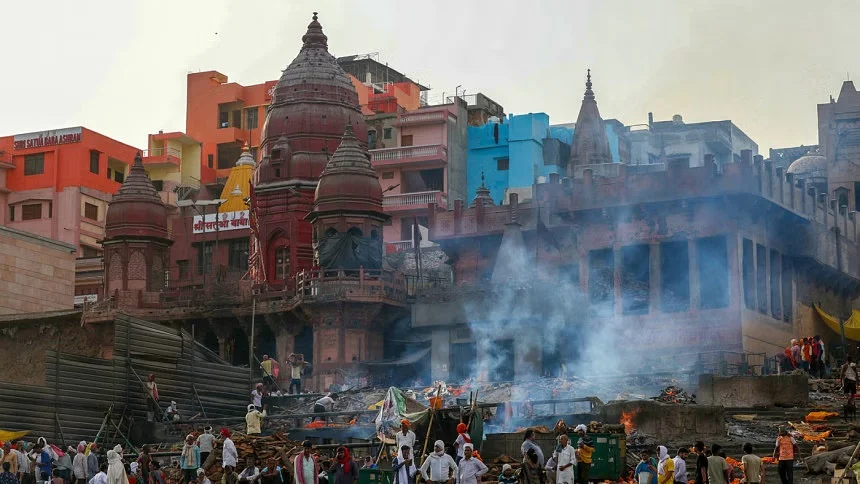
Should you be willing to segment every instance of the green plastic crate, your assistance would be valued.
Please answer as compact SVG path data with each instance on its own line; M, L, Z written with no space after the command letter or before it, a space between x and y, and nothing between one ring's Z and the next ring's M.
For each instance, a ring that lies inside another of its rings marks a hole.
M394 484L393 473L391 470L373 469L359 469L359 477L358 484Z

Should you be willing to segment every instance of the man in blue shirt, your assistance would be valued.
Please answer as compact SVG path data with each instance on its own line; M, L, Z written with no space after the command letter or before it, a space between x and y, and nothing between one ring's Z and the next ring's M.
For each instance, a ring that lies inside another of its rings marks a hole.
M46 482L51 480L52 472L52 456L48 449L40 442L36 446L35 450L39 455L39 462L37 463L40 479L41 481Z

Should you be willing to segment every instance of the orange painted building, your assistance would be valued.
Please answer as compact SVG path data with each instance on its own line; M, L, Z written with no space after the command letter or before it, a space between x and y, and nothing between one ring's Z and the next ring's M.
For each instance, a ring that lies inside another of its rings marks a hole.
M95 259L101 257L101 240L104 236L104 219L108 202L119 188L138 149L83 127L68 128L0 137L0 172L5 172L5 190L0 183L0 222L6 226L70 244L77 248L76 259ZM98 294L101 286L100 275L76 280L76 295Z

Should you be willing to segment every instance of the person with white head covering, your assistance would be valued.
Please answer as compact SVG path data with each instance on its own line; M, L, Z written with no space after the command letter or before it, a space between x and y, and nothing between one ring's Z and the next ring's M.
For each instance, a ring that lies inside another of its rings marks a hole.
M516 484L519 482L519 478L516 476L512 467L510 464L504 464L501 473L498 477L499 484ZM525 468L521 467L521 472L523 472Z
M463 447L464 454L458 465L457 484L478 484L478 479L489 470L486 465L478 459L473 457L473 443L466 443Z
M261 435L262 420L266 417L267 405L264 406L262 412L257 410L254 404L249 404L247 407L246 421L247 429L246 434L251 435Z
M122 447L119 444L107 452L107 461L108 465L107 476L107 484L129 484L128 478L126 474L124 466L122 462Z
M595 449L592 441L587 435L587 428L584 424L580 424L575 427L574 431L579 437L576 453L577 461L577 481L583 483L588 482L590 470L592 465L592 457Z
M138 475L138 471L140 467L139 463L136 461L132 461L129 465L130 474L134 476L136 481L139 476Z
M182 419L178 411L177 402L175 401L171 401L170 404L165 412L167 418L169 422L178 422Z
M77 445L77 452L73 460L72 466L73 476L75 480L75 484L84 484L88 481L87 464L87 456L85 455L86 447L86 443L82 441Z
M557 465L556 472L556 484L574 484L575 480L575 470L577 463L575 449L569 443L569 437L565 434L558 436L558 446L553 454L553 458Z
M201 466L200 457L200 448L196 445L193 434L186 435L186 437L181 456L180 457L180 464L186 483L188 483L195 479L197 469Z
M658 484L672 484L674 481L674 461L670 459L667 447L660 445L662 446L658 446L658 464L657 468L658 478Z
M394 484L414 484L418 471L413 459L410 446L406 445L402 445L399 450L397 457L392 461L392 470L394 474Z
M210 480L206 475L204 469L198 467L197 472L198 484L212 484Z
M428 455L420 469L421 474L426 482L435 484L452 483L458 472L458 466L452 457L445 452L445 445L443 441L437 440L434 444L434 452ZM426 474L429 468L430 474Z

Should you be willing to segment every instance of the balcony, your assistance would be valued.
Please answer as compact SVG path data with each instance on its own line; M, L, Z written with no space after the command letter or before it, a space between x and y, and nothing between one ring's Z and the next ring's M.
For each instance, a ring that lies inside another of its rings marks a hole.
M433 124L446 122L448 115L447 109L443 111L425 112L414 112L406 114L401 114L395 124L395 126L401 127L406 126L413 126L425 124Z
M398 241L386 242L386 245L393 247L394 251L398 252L406 250L412 250L414 246L412 240L402 240Z
M384 211L388 213L407 211L425 210L428 204L435 202L440 209L447 209L447 194L437 190L433 191L415 192L409 193L388 195L384 196L383 201Z
M148 150L144 150L142 153L142 160L145 165L152 166L159 166L172 165L179 166L181 162L181 151L177 149L168 147L169 148L159 148Z
M447 164L447 151L446 147L440 144L432 144L430 145L424 145L370 150L371 157L371 161L374 167L388 167L409 165L409 167L434 168L441 167Z

